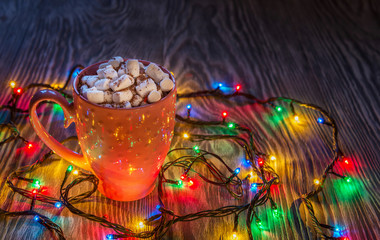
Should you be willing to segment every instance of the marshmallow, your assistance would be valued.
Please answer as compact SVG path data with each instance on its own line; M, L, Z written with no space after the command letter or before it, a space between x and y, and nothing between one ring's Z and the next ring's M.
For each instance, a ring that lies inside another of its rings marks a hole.
M118 70L118 76L121 77L119 76L123 75L127 73L126 70L127 69L121 68Z
M96 90L106 90L110 88L109 85L111 80L106 78L105 78L103 79L102 79L96 82L94 86L98 89Z
M140 68L138 60L134 59L129 59L126 63L126 67L128 71L128 72L132 77L136 77L140 75Z
M173 81L168 78L163 79L160 83L160 87L162 91L167 92L171 90L173 90L171 89L175 86L174 85Z
M134 80L131 76L124 74L117 79L110 83L110 88L114 91L118 91L129 87L134 84Z
M142 101L143 103L143 98L138 95L134 95L131 101L130 101L132 106L134 107L139 106Z
M108 61L107 63L103 63L99 65L99 69L102 69L109 65Z
M98 68L97 73L99 79L105 78L104 72L102 71L106 68L101 68L103 69L99 69Z
M110 91L104 91L104 101L107 103L112 103L113 99L113 97L112 99L113 93Z
M112 68L108 68L108 66L104 69L103 70L104 76L107 78L114 79L118 77L118 75L116 71L111 67ZM109 66L111 66L110 64Z
M131 103L128 101L127 101L124 106L124 108L128 109L131 108L132 108Z
M157 90L157 86L156 85L152 79L148 79L148 80L142 82L140 85L136 86L136 92L142 97L146 97L151 91L156 90Z
M118 68L120 65L124 60L123 58L118 56L119 57L114 57L109 60L108 63L109 64L113 66L114 68Z
M86 91L87 98L90 102L95 103L100 103L104 102L104 92L102 91L97 90L95 89L96 90L91 90L92 88Z
M83 76L81 80L82 82L82 83L86 84L90 87L93 87L96 81L99 79L97 75L89 75L87 76Z
M85 84L81 86L80 88L80 92L83 96L84 94L88 89L88 86Z
M147 98L147 99L149 103L153 103L159 101L161 99L161 95L159 91L154 90L150 92Z
M133 95L131 91L129 90L124 90L126 91L122 91L113 93L112 98L113 102L118 103L122 103L128 101L130 101L132 99Z
M146 69L146 74L150 77L157 83L158 83L165 77L165 73L162 71L160 67L159 67L155 64L154 63L150 63Z

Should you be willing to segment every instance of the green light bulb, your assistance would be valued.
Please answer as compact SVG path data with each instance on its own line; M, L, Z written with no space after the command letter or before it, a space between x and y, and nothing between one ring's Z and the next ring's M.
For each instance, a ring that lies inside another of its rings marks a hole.
M352 181L351 177L347 176L343 178L345 179L343 180L347 180L345 181L349 183Z
M177 185L181 186L183 184L182 180L178 180L177 183Z
M276 109L279 113L280 112L282 111L282 107L278 106L277 105Z
M69 165L67 169L68 172L71 172L73 170L73 166L71 165Z
M236 123L228 123L228 128L233 129L234 129L236 125L234 124Z

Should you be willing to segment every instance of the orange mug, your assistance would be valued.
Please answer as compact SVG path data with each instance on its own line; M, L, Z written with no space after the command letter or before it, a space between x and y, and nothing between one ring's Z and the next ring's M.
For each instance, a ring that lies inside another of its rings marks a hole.
M109 108L91 103L79 94L78 87L79 80L85 75L95 75L99 65L106 61L89 66L82 70L73 81L73 103L69 104L67 100L59 93L53 90L41 90L34 95L30 102L29 110L31 123L37 134L47 146L60 156L75 165L91 172L99 178L100 182L98 189L103 195L111 199L121 201L133 201L147 196L155 187L155 181L169 149L173 135L175 120L176 86L163 98L155 103L128 109ZM62 145L48 133L39 120L36 111L39 103L45 101L52 101L60 105L64 111L66 129L73 122L75 122L78 139L83 155L75 152ZM163 71L175 82L173 75L167 70L160 66ZM138 60L146 66L151 62Z

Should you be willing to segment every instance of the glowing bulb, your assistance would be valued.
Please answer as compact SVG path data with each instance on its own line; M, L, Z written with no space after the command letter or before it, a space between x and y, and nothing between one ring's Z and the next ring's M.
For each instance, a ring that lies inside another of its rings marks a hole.
M40 218L37 214L35 217L34 215L34 220L37 221L39 221Z
M276 157L272 155L270 156L270 160L275 161L276 159Z
M240 173L240 168L236 168L234 171L235 173L236 174Z
M14 88L14 93L18 95L21 95L23 91L23 89L21 88Z
M277 105L276 109L279 113L280 112L282 111L282 107L278 106Z
M278 217L278 210L276 209L273 210L273 215L274 217Z
M33 148L33 144L32 143L28 143L27 148L29 149Z
M349 183L350 182L352 181L351 177L347 176L343 178L345 179L344 180Z
M223 87L223 85L224 84L220 83L218 85L219 88Z
M73 170L73 166L71 165L69 165L67 169L68 172L71 172Z
M191 103L190 105L189 103L186 107L188 108L186 109L191 109L192 107Z
M234 129L236 125L234 124L236 123L231 123L233 122L229 123L228 124L227 126L229 127L227 128Z
M234 232L232 235L232 239L238 239L237 234Z
M193 148L196 153L199 153L200 152L199 147L200 146L195 145Z
M76 170L72 173L75 175L78 175L79 171L78 173L78 170Z
M16 82L15 81L11 81L9 84L12 89L15 88L16 84Z
M237 91L241 90L241 85L236 85L235 90Z
M161 206L159 204L158 206L157 204L156 209L159 210Z
M349 162L348 158L343 158L344 163L348 165L349 163Z
M188 185L190 187L195 183L191 180L189 180Z
M61 208L62 204L61 202L56 202L55 205L56 208Z
M252 183L250 188L252 192L253 191L256 191L257 187L257 184L256 183Z
M183 180L187 177L185 175L181 175L180 179Z
M32 194L35 194L33 195L37 194L37 190L35 189L33 189L32 192Z
M222 112L222 117L225 118L227 117L228 113L225 111Z
M183 136L183 138L188 139L189 137L190 136L186 133L184 133Z
M107 237L105 238L109 239L113 239L113 235L111 234L109 234L105 236Z
M40 183L41 182L37 179L36 178L33 182L34 184L39 185Z
M252 178L254 176L253 172L250 172L249 174L249 178Z
M259 158L258 160L258 164L261 168L264 164L264 160L261 158Z
M317 179L314 179L314 184L319 185L320 183L321 182Z
M144 224L141 220L138 225L140 228L144 228Z
M177 183L178 186L182 186L183 182L182 180L178 180Z
M319 118L317 119L318 123L322 124L326 121L322 118Z
M299 117L300 116L296 115L295 114L294 119L296 123L300 123Z

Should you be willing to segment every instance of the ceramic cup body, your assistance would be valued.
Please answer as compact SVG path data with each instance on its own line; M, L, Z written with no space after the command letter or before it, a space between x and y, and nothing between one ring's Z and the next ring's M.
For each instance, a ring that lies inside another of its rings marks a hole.
M108 198L121 201L131 201L146 197L154 188L155 182L170 146L174 128L175 120L176 87L166 96L158 102L130 109L119 109L103 107L90 102L80 95L78 89L78 83L83 75L95 75L100 62L83 69L73 81L73 104L63 108L67 121L75 122L79 142L83 155L71 160L64 154L58 154L77 165L93 172L100 179L99 191ZM169 74L173 81L175 81L170 72L161 67L163 71ZM37 105L40 101L32 99L31 104ZM31 120L34 127L36 121L32 115ZM46 142L41 136L41 132L35 128L39 136ZM53 151L56 146L47 144ZM149 62L140 60L146 66ZM62 105L58 100L54 99L58 103Z

